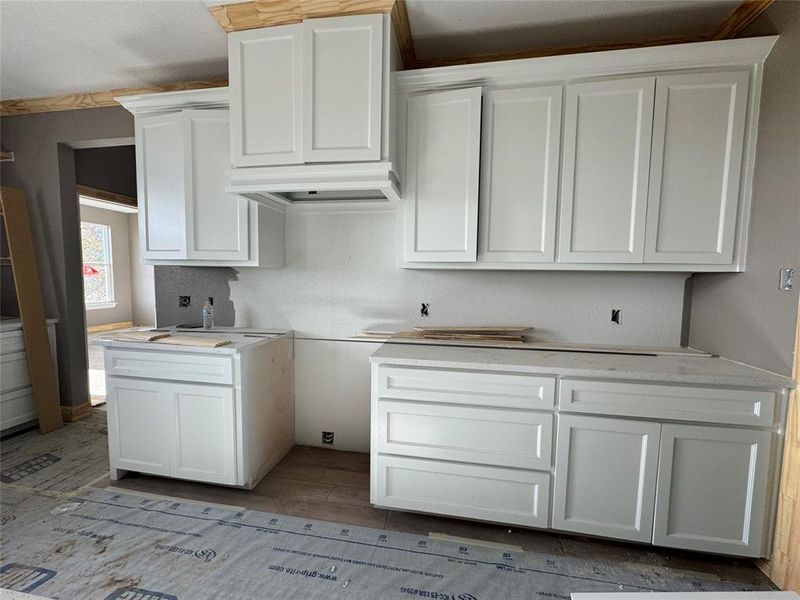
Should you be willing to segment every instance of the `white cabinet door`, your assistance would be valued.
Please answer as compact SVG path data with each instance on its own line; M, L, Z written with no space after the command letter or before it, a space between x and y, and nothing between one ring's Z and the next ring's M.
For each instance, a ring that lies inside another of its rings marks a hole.
M555 231L561 122L562 86L513 89L488 90L484 96L481 163L480 222L480 260L496 262L553 262L555 250Z
M552 527L557 529L642 542L651 542L658 459L658 444L661 424L651 422L578 416L561 414L558 418L554 494L553 498Z
M761 556L772 433L768 431L665 424L662 429L653 543L657 545L746 556Z
M163 115L136 118L136 150L140 245L141 257L147 259L186 259L185 181L184 174L184 127L182 113L176 112Z
M381 156L381 123L383 74L383 14L373 14L342 17L310 19L303 22L303 51L304 57L303 94L303 159L307 162L338 162L380 160Z
M674 75L657 77L651 166L645 249L645 262L657 263L727 264L732 262L733 256L748 94L749 75L747 71Z
M566 99L559 238L559 262L602 263L638 263L643 261L647 184L649 169L655 77L643 77L572 84L567 86Z
M173 421L170 399L164 391L168 384L147 380L106 377L107 394L110 462L112 469L121 469L161 475L170 475L170 446L174 438L171 425Z
M430 262L475 262L477 251L477 228L480 133L481 87L428 93L410 97L408 101L406 183L404 192L405 210L405 259L409 261Z
M220 484L237 484L236 461L236 414L234 389L229 387L163 383L165 394L169 395L173 427L170 437L173 441L171 445L173 454L171 476Z
M231 123L231 160L235 166L257 166L302 163L302 88L303 66L302 45L303 23L244 31L228 34Z
M249 235L248 200L239 196L225 192L225 171L230 165L229 142L229 110L183 110L184 125L185 155L189 158L186 166L187 188L187 254L189 259L232 260L247 260L249 256Z

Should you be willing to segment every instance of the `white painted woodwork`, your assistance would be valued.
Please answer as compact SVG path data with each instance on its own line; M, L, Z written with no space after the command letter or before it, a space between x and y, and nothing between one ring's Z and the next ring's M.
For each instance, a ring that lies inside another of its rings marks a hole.
M170 444L174 437L174 417L170 395L172 384L163 382L112 377L107 376L106 380L109 432L109 455L112 469L120 469L138 471L159 475L171 475Z
M658 444L661 425L652 422L560 414L558 424L552 518L552 527L556 529L642 542L651 542L658 459Z
M231 118L231 162L237 167L303 163L302 141L303 137L303 23L228 33L228 46Z
M173 398L174 438L171 474L176 477L206 482L233 485L237 484L236 455L236 413L233 387L202 386L182 384L167 384L165 390Z
M132 377L189 382L197 382L222 385L233 385L235 381L233 358L229 355L197 354L163 351L106 349L105 353L106 371L108 375L122 377Z
M378 440L378 452L383 453L527 469L550 470L553 418L551 413L413 402L405 402L380 399L377 404Z
M433 369L386 365L380 365L377 370L376 391L378 397L431 402L523 409L552 410L555 400L555 378L534 376L526 374Z
M559 261L589 263L643 262L645 223L655 81L654 77L612 79L567 85L563 149L559 245Z
M481 87L413 95L408 101L406 161L405 166L406 187L403 192L406 219L405 228L405 259L410 261L475 262L477 255L478 190L480 139Z
M25 351L8 354L4 354L0 355L0 393L3 393L25 387L30 385L30 375L29 371L27 353Z
M481 160L479 240L479 260L502 262L553 262L555 258L555 245L558 192L558 177L561 128L562 86L556 86L485 90L483 101Z
M175 259L186 258L186 179L184 175L185 152L183 115L179 112L149 116L136 119L137 188L139 215L140 253L143 258L162 259Z
M461 517L533 527L547 527L548 521L550 474L546 473L401 457L378 455L376 461L379 482L375 503L382 507L451 515Z
M657 76L645 250L645 262L716 264L730 264L733 260L748 98L749 71L741 71Z
M188 259L246 261L249 257L249 201L241 197L225 192L225 170L221 167L229 162L229 110L189 110L184 112L185 125L184 142L187 146L185 155L188 159L186 221L188 242L187 255Z
M776 394L770 391L691 386L633 383L625 382L562 378L559 383L559 411L599 414L724 424L771 427L775 419Z
M756 430L665 424L662 429L653 543L664 546L755 557L763 555L767 494L772 432Z
M383 68L383 14L373 14L342 17L308 19L303 22L303 161L308 162L341 162L379 160L381 155Z

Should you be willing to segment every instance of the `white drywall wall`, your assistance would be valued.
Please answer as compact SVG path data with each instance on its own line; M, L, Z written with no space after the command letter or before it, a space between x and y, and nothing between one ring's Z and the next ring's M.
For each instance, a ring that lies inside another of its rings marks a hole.
M139 252L138 221L138 214L128 214L131 278L132 320L136 326L155 325L155 304L154 271L153 266L143 264Z

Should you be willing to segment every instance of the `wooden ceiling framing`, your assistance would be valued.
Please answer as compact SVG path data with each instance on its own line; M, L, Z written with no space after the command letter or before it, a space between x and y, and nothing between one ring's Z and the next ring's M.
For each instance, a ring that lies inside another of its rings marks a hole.
M252 0L247 2L211 6L208 10L226 32L295 23L307 18L382 13L390 12L400 52L405 69L417 69L559 55L707 41L734 38L773 4L774 0L744 0L717 28L702 36L667 37L609 44L559 47L516 52L445 58L417 59L405 0ZM112 106L118 105L113 97L121 96L218 87L227 85L227 80L215 80L183 82L136 88L126 88L34 98L11 99L0 102L0 116L4 116Z

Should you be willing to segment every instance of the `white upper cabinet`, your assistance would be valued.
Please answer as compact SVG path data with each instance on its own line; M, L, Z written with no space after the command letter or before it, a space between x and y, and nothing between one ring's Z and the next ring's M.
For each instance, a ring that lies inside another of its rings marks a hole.
M644 227L646 210L655 81L654 77L605 80L567 85L560 218L559 261L585 263L621 263L642 262L644 253Z
M228 35L228 45L231 116L231 160L234 166L252 166L303 163L302 132L303 24L296 24L278 27L237 32Z
M231 94L231 159L234 167L284 165L324 162L376 161L381 159L383 95L384 87L384 14L308 19L302 23L230 33L228 37L229 71Z
M408 99L405 207L405 259L410 261L475 262L477 252L478 190L481 118L481 87L470 88L416 95Z
M645 249L645 262L666 263L731 264L733 257L748 95L749 71L744 71L658 76L656 86L655 109Z
M379 160L381 156L381 129L383 50L383 14L373 14L338 18L309 19L303 23L304 76L303 81L303 119L304 123L303 154L305 162L338 162Z
M556 214L561 123L562 86L510 89L490 89L484 94L481 163L479 259L490 262L553 262L555 252Z

